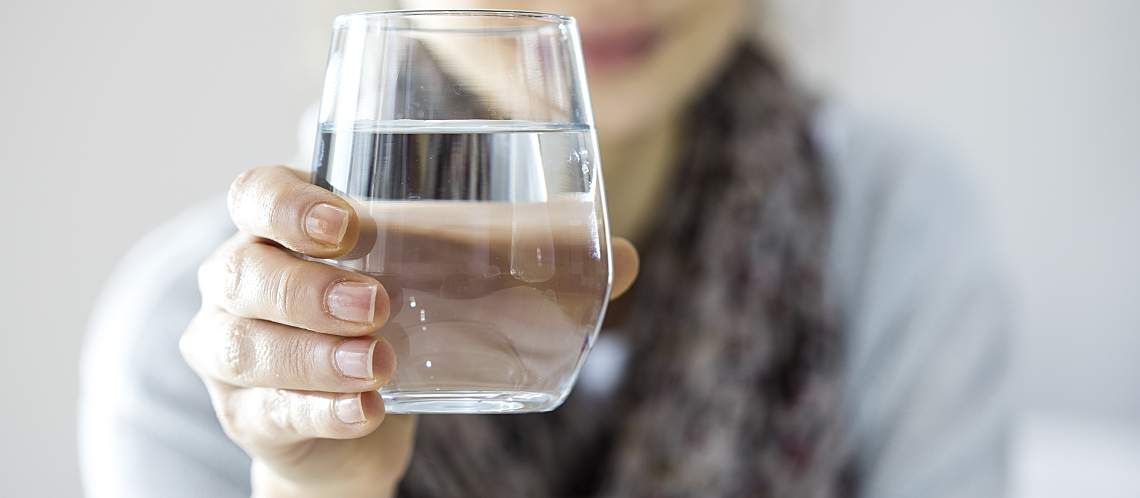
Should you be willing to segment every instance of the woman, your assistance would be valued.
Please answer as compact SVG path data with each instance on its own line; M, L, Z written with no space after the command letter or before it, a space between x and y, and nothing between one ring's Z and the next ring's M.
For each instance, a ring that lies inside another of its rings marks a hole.
M389 345L366 337L385 321L389 304L383 288L369 277L299 260L283 248L322 258L344 253L355 242L357 218L348 204L285 168L256 168L240 176L230 189L228 214L218 201L195 209L154 233L136 248L106 293L86 353L82 425L85 480L91 496L578 496L1000 496L1004 481L1003 336L1006 313L982 235L951 172L933 154L825 105L803 99L764 54L747 41L748 7L743 0L627 2L579 1L486 1L449 3L454 7L555 9L580 18L600 136L614 233L634 241L642 251L641 273L630 295L617 301L573 396L555 413L513 416L386 416L375 390L390 376L396 360ZM628 241L615 241L615 295L631 286L638 259Z

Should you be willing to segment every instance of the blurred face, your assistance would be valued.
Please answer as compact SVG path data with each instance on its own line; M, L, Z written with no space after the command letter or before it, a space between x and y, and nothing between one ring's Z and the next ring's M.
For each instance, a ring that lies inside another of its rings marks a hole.
M576 17L579 22L597 125L602 142L618 142L632 138L655 123L674 117L714 77L714 73L741 35L746 12L744 0L461 0L446 2L408 0L401 3L404 8L461 8L512 9L555 12Z

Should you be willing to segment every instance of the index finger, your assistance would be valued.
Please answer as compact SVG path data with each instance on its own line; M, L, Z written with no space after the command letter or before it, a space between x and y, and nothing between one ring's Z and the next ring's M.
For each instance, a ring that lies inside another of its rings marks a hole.
M252 168L244 172L235 179L229 190L228 205L231 218L239 230L253 236L269 239L295 252L320 258L330 258L342 255L352 249L357 240L359 223L356 213L349 203L335 194L305 181L305 173L282 166Z

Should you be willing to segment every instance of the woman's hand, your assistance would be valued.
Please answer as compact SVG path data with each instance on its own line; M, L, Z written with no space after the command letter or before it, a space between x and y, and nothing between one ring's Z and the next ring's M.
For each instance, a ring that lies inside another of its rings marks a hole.
M300 173L281 167L250 169L235 180L229 192L230 216L241 232L221 246L198 270L203 307L185 332L180 344L184 358L205 382L218 418L227 435L251 456L254 496L390 496L406 467L412 443L414 419L396 415L385 421L383 402L376 392L394 373L396 358L388 342L369 336L387 321L390 304L385 290L373 277L294 257L288 250L315 257L335 257L351 250L357 238L358 218L349 204L336 195L306 182Z
M229 192L230 216L241 232L219 248L199 269L203 307L185 332L180 345L184 358L205 382L224 432L252 457L253 496L297 497L304 496L391 496L409 461L415 420L408 416L393 416L385 421L383 401L375 391L387 382L395 370L396 358L388 342L370 336L388 319L390 304L384 288L369 276L301 259L289 251L325 259L340 256L352 249L358 236L359 220L351 205L336 195L306 182L303 174L280 166L251 169L236 179ZM614 264L614 298L628 289L637 274L638 254L627 240L614 238L612 251Z

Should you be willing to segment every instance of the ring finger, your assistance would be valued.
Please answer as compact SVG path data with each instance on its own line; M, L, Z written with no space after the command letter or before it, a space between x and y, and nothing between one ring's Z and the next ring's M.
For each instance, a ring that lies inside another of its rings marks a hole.
M257 387L348 393L374 390L388 382L395 370L396 358L392 347L383 339L368 337L347 338L313 332L267 321L238 317L217 309L205 308L194 319L183 336L180 345L183 355L194 370L203 375L234 386Z

